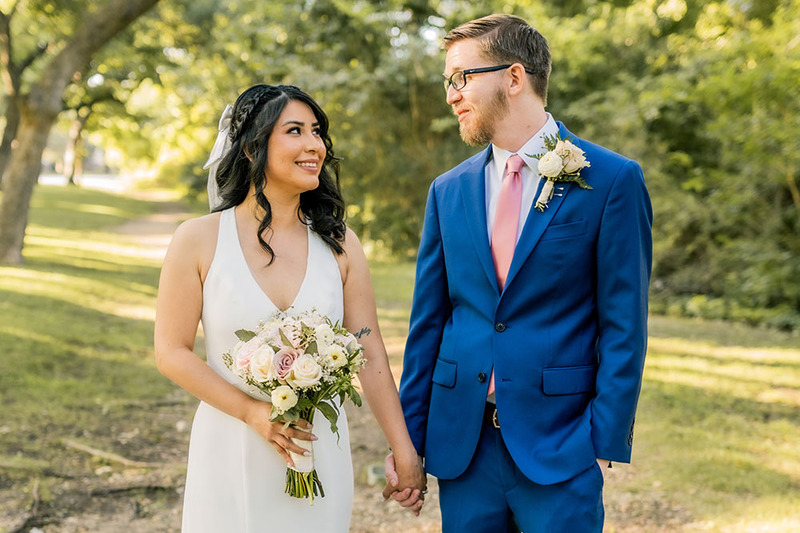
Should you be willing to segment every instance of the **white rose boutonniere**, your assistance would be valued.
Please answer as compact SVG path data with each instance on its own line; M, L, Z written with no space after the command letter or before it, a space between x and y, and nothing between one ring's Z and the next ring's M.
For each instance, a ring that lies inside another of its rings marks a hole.
M558 134L544 137L546 152L537 156L528 154L531 157L538 159L538 173L547 180L544 185L535 205L536 209L541 212L545 210L554 193L554 186L556 182L576 182L580 188L589 190L593 188L579 175L582 169L591 166L585 157L585 153L569 140L562 140Z

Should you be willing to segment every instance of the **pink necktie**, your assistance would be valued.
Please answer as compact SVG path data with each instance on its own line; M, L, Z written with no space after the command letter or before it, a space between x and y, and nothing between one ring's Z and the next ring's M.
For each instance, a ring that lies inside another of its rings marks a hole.
M522 187L520 171L524 163L520 155L514 154L508 160L506 164L506 174L502 183L497 202L496 211L491 237L491 248L498 284L501 292L504 286L515 248L520 214L522 191Z
M499 288L503 290L515 249L521 207L522 187L520 171L524 164L523 160L519 155L515 154L508 158L506 165L506 175L501 186L497 204L495 217L491 235L491 250ZM489 386L488 394L492 394L494 390L494 370L492 370Z

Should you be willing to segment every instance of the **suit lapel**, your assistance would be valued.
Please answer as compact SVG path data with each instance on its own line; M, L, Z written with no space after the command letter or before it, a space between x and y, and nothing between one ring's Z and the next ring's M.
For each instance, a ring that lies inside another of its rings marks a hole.
M495 271L490 250L487 227L485 180L485 167L491 152L491 146L484 151L481 157L476 157L472 166L459 178L464 182L461 191L464 204L467 227L476 250L482 267L487 277L495 290L499 293Z
M566 196L574 184L568 183L556 183L554 195L544 212L539 212L535 207L536 200L543 187L545 180L540 178L536 193L533 199L533 205L530 210L515 250L505 287L509 287L538 242L560 207ZM559 134L562 140L573 136L559 121ZM577 138L572 138L573 143L580 147ZM534 170L538 175L538 170Z

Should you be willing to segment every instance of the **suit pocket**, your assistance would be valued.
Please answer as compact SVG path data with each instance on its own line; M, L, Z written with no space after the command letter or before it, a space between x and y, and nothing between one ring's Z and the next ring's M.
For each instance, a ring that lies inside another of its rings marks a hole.
M587 393L595 391L596 365L585 365L587 366L552 368L543 369L543 391L545 395L554 396Z
M448 361L438 358L434 371L432 379L433 382L444 387L453 388L456 382L456 377L457 363Z
M550 225L543 234L540 240L547 240L562 239L582 235L586 232L586 228L587 224L585 220L578 220L580 221L566 223L562 224Z

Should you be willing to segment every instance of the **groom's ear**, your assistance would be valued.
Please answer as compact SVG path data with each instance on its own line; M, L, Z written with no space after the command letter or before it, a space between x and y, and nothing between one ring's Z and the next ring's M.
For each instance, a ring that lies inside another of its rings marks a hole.
M521 93L525 88L530 86L524 66L520 63L514 63L507 71L507 88L510 95L516 95Z

